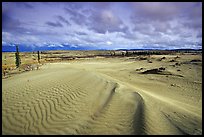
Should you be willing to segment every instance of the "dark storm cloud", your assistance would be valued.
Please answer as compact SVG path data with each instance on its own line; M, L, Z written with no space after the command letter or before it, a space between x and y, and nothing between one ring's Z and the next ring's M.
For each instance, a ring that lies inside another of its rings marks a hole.
M164 39L164 35L167 41L166 45L170 46L172 45L167 43L174 43L178 42L180 45L186 45L183 43L187 42L187 37L189 41L190 40L195 40L194 35L195 34L197 34L197 38L203 34L200 33L202 29L202 7L201 3L177 3L169 2L165 3L159 2L155 2L153 3L134 3L132 4L133 10L132 8L133 11L130 17L131 22L133 25L132 31L141 34L143 34L151 39L152 35L154 37L154 41L159 41L156 43L160 43L160 45L163 45L159 42ZM183 40L183 42L179 42L178 39ZM165 43L162 44L165 45Z
M34 6L30 4L25 2L26 3L23 3L26 8L33 9L34 7Z
M197 37L200 38L202 38L202 31L201 29L198 33Z
M201 5L196 5L196 3L185 2L152 2L150 3L142 2L140 3L133 3L132 5L134 13L133 12L132 19L135 20L150 20L163 21L167 21L175 18L182 17L188 17L192 18L199 16L200 12L201 12L201 8L197 8ZM192 8L193 10L189 12Z
M128 27L123 24L122 20L117 17L109 8L110 8L110 3L104 3L98 2L100 3L88 3L89 6L93 6L95 8L88 9L78 8L80 9L76 10L75 6L70 6L70 4L68 9L68 7L64 8L66 13L69 15L71 20L75 23L79 25L85 25L90 29L98 33L106 33L107 31L112 32L116 32L116 31L120 32L124 32L127 31Z
M17 19L12 18L11 13L8 13L10 12L6 10L2 12L2 29L7 31L12 30L18 28L19 28L20 24L21 24L19 20Z
M68 8L64 8L65 12L69 15L70 15L70 19L75 23L79 25L82 25L86 23L87 17L79 12L75 9L73 10Z
M170 25L167 23L172 20L181 20L181 24L182 23L188 27L198 28L202 26L202 8L200 4L198 3L187 3L189 2L184 3L180 2L176 3L172 2L157 2L147 3L143 2L145 3L135 3L131 6L133 6L133 11L134 11L131 16L131 19L132 23L137 24L145 23L146 24L152 24L157 27L155 28L158 30L163 29L161 30L166 31L165 28L168 29ZM161 25L156 25L159 24Z
M76 34L81 35L87 35L87 33L83 32L76 32Z
M12 2L11 5L14 6L16 6L20 8L33 9L35 8L34 4L31 2ZM10 4L11 3L7 2L8 3Z
M115 15L110 11L109 10L105 10L103 11L99 11L101 12L97 11L93 12L91 16L90 15L89 19L91 22L91 24L89 24L89 28L93 30L98 33L103 33L103 34L107 32L107 31L110 32L123 32L127 31L128 27L123 24L122 20Z
M11 33L15 35L23 35L27 33L25 32L30 32L30 29L25 27L24 28L24 23L22 22L18 19L14 19L12 16L12 14L11 14L7 11L3 11L2 14L2 32L6 32Z
M105 10L110 9L112 4L115 4L111 2L90 2L89 5L95 9L101 10Z
M64 23L68 26L70 26L71 25L68 20L67 20L63 17L59 15L57 17L59 20L60 21Z
M194 29L201 29L202 27L202 20L198 19L199 20L192 20L183 22L183 25L186 27Z
M125 48L148 47L152 46L153 48L160 47L185 47L189 46L196 47L196 45L202 45L202 2L124 2L120 3L114 2L96 2L98 3L90 2L56 2L58 3L46 2L38 3L32 2L8 2L6 3L2 2L2 41L7 42L30 42L31 44L36 43L59 43L84 44L97 46L104 46L106 45L110 48L122 48L121 45Z
M45 23L48 25L54 27L63 27L63 25L59 22L51 22L49 21Z

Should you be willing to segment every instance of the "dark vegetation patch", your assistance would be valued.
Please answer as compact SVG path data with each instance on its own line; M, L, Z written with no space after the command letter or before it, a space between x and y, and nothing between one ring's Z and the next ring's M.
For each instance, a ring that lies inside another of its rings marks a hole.
M140 68L138 69L135 70L138 71L145 69L143 68Z
M202 61L198 59L194 59L194 60L189 61L191 62L202 62Z
M154 74L165 75L169 75L182 77L184 76L180 75L174 74L168 71L165 70L167 69L163 67L159 67L161 68L150 69L139 73L142 74Z
M196 59L193 60L184 62L181 63L184 64L189 64L198 65L202 66L202 60Z

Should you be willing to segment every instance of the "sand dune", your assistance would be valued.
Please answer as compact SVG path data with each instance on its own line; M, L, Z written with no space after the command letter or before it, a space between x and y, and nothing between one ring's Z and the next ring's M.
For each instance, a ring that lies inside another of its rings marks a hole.
M141 83L137 85L128 82L127 70L123 73L127 65L133 65L132 62L125 62L123 64L116 62L113 66L113 63L105 62L101 63L95 62L89 64L83 63L56 63L44 65L39 71L32 71L17 75L3 80L2 101L2 128L3 134L202 134L202 110L198 107L187 102L177 99L177 95L173 96L174 91L162 93L161 91L156 89L148 90L148 85L151 85L151 80L145 81L146 85L142 87L142 81L146 76L134 73L138 76L135 83ZM158 82L154 85L159 85L161 90L166 83ZM121 77L111 71L114 67L121 70L115 70ZM106 67L112 67L110 70ZM130 78L134 78L133 74ZM202 104L202 100L198 105ZM88 65L85 67L81 66Z
M139 133L139 124L142 104L142 100L139 94L131 91L127 91L124 89L120 89L120 85L102 78L92 73L80 70L67 69L61 68L60 73L55 71L57 68L44 71L44 70L26 73L19 76L19 81L15 81L15 77L5 80L3 88L3 134L115 134L122 134Z

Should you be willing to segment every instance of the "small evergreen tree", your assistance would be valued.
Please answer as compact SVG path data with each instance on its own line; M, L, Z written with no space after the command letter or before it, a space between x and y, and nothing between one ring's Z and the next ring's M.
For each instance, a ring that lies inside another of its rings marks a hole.
M20 66L21 62L18 49L18 46L16 46L16 53L15 54L16 60L15 64L16 62L16 67L18 68Z
M38 50L37 54L38 52L38 63L40 63L40 54Z

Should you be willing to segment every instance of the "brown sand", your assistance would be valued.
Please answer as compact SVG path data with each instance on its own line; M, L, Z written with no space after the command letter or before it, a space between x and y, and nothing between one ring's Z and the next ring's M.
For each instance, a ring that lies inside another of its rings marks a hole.
M27 72L2 80L3 87L2 94L2 130L3 134L152 134L202 134L202 66L198 64L193 64L183 63L182 65L174 67L170 66L176 62L169 62L174 56L166 56L166 60L157 61L158 56L150 60L154 63L148 63L147 60L137 61L126 58L99 58L76 61L69 63L54 63L44 65L40 70ZM147 70L155 69L163 66L168 73L164 75L156 74L141 74ZM182 63L194 59L201 59L201 56L196 56L184 55L177 60ZM138 72L135 69L144 68Z

